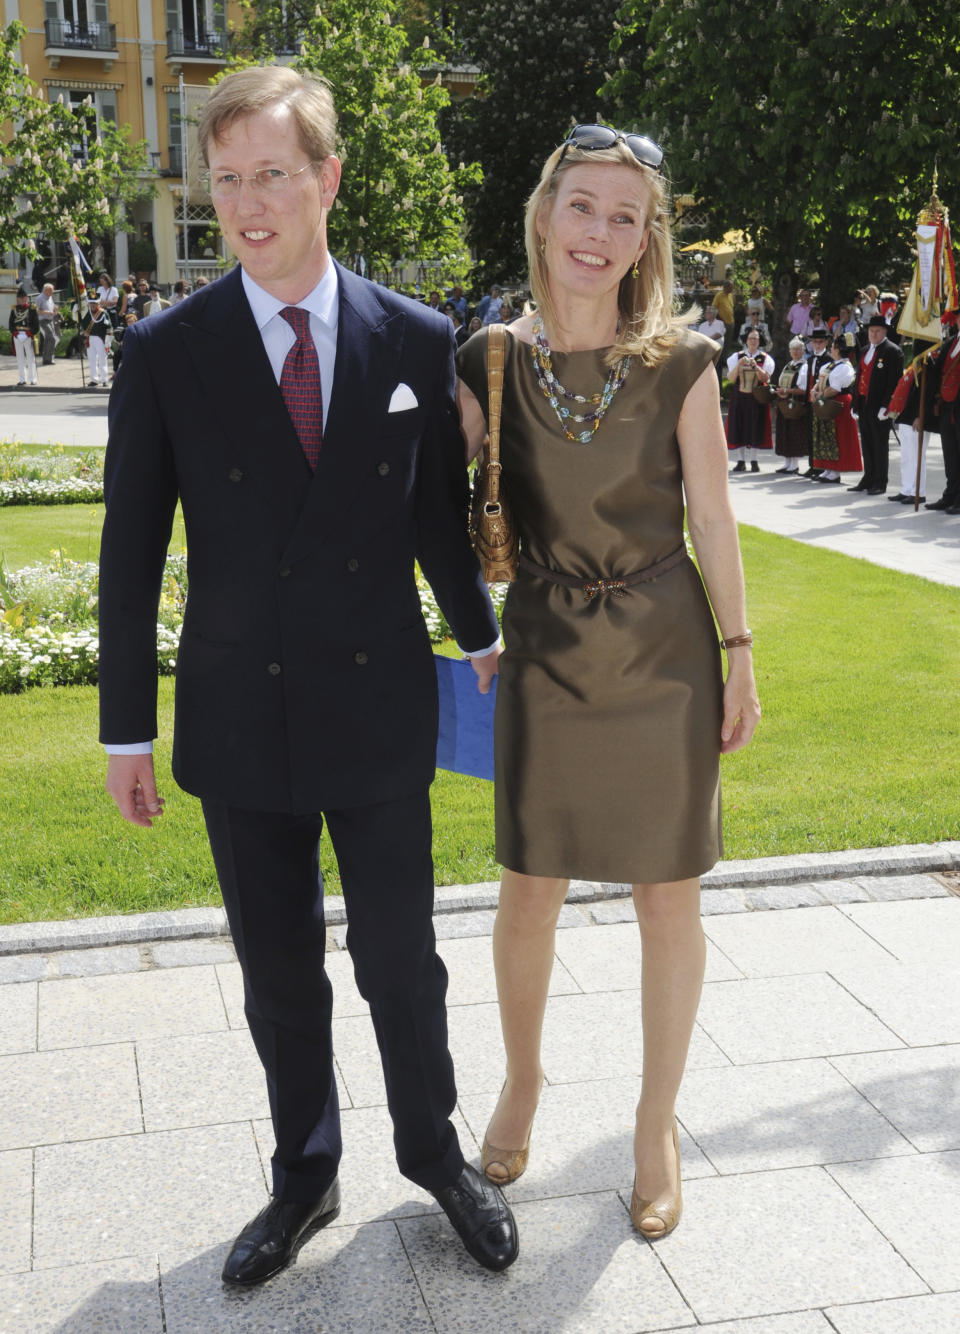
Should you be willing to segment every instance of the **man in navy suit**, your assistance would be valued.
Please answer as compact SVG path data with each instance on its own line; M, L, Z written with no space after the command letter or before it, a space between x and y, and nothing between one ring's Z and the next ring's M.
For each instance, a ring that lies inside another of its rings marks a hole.
M452 333L447 319L346 272L328 256L325 223L340 181L332 100L326 86L281 67L247 69L225 78L210 98L198 131L219 224L242 266L177 306L130 329L111 401L100 584L101 738L109 753L107 787L127 821L147 827L161 812L148 739L156 735L156 612L164 558L178 498L186 525L190 587L178 661L173 767L178 784L200 797L227 915L244 976L246 1016L265 1071L276 1139L272 1201L239 1234L222 1272L225 1283L258 1283L289 1263L304 1238L339 1214L340 1127L331 1038L331 988L324 970L325 929L316 847L325 818L338 861L348 916L347 942L380 1048L400 1171L437 1198L473 1257L490 1269L504 1269L518 1254L515 1222L499 1191L465 1163L450 1116L457 1099L445 1025L446 973L435 949L429 794L434 771L437 718L436 679L414 577L418 559L485 692L496 669L498 624L466 535L467 479L455 405Z

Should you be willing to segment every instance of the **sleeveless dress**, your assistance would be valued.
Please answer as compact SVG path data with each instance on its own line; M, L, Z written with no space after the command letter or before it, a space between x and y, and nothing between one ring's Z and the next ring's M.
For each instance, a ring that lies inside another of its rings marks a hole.
M588 601L582 590L564 587L521 569L506 597L495 722L496 858L507 868L530 875L615 882L663 882L696 877L722 856L719 767L722 677L717 631L699 572L688 557L661 576L627 589L621 598L607 593ZM529 346L507 333L501 437L504 488L515 513L523 554L539 565L585 579L621 579L664 559L684 545L682 475L675 427L687 391L716 355L715 343L685 330L665 361L652 369L636 360L589 445L568 441L537 382ZM607 373L601 350L552 355L555 374L567 389L585 395L598 392ZM458 374L486 409L486 331L477 331L457 353Z

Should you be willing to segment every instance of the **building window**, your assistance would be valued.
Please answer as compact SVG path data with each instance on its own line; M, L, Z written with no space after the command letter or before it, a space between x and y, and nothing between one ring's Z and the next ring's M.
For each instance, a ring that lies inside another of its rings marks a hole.
M188 205L185 220L187 239L186 256L184 252L184 220L182 206L178 207L175 217L177 244L177 260L205 261L214 265L222 253L222 243L215 211L212 205Z
M106 90L90 91L50 85L48 92L49 101L54 102L60 100L77 114L78 133L73 143L72 149L74 158L79 161L87 161L91 130L85 118L78 115L83 103L89 98L96 114L96 127L92 132L94 137L99 133L101 122L108 120L117 123L116 90Z
M74 46L96 49L112 45L114 39L113 30L109 23L109 11L108 0L44 0L47 39L50 44L60 46Z
M222 0L166 0L166 19L168 43L168 54L199 55L210 54L218 57L225 54L226 42L225 8Z

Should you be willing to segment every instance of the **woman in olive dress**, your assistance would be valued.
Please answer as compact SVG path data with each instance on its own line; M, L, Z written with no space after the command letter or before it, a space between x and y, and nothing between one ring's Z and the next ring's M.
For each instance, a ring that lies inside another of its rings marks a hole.
M521 570L506 599L496 721L496 849L504 870L494 937L494 957L507 1064L506 1081L485 1138L481 1163L492 1181L507 1183L524 1171L543 1074L539 1050L558 917L571 878L632 883L642 942L643 1079L635 1120L633 1222L646 1237L663 1236L676 1225L681 1209L679 1149L674 1110L702 985L705 946L699 913L699 877L721 854L719 756L747 745L759 717L736 526L727 492L726 453L712 343L672 315L673 272L661 149L649 139L599 126L578 126L548 160L526 210L526 244L536 310L507 327L500 462L521 538ZM458 394L469 457L483 448L487 397L484 330L460 348ZM684 492L688 525L704 581L687 554L684 539ZM729 654L724 683L715 617Z

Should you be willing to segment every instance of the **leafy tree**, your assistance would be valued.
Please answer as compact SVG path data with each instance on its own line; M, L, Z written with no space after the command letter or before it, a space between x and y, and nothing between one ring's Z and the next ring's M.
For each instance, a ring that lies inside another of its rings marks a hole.
M125 228L126 205L152 189L137 177L146 168L146 144L128 141L129 126L118 127L108 120L99 122L90 100L76 108L47 101L17 59L16 50L26 29L16 21L0 33L0 119L4 141L0 147L0 251L9 250L35 256L38 236L64 241L73 236L97 235Z
M733 227L748 232L762 270L773 275L777 333L784 339L784 314L799 280L818 280L825 314L868 282L889 283L908 274L914 217L930 192L933 165L939 160L941 197L949 203L958 197L960 182L957 153L960 68L954 56L960 41L960 10L905 0L877 0L868 8L852 0L822 0L808 7L775 0L762 9L729 0L624 0L613 45L620 66L607 88L621 118L644 117L663 141L676 190L693 194L708 212L714 237Z
M596 121L611 104L599 93L614 66L608 49L617 5L614 0L600 0L589 8L580 0L533 0L521 7L512 0L459 1L450 6L451 28L445 49L449 59L474 62L481 72L477 95L453 106L443 115L444 138L449 154L481 162L484 179L465 191L470 239L484 265L485 281L518 279L526 272L523 238L523 208L545 160L574 123Z
M437 116L450 100L439 80L425 88L414 67L403 59L408 36L397 20L398 0L332 0L328 5L302 14L297 68L323 76L331 85L338 116L339 154L344 162L343 180L329 223L331 248L348 264L358 263L361 255L372 273L384 276L404 257L415 257L440 268L440 280L462 276L470 265L464 238L463 190L481 175L476 164L452 166L442 148ZM252 28L254 57L266 62L272 59L269 19L272 11L280 21L280 7L258 4L255 15L262 35Z

